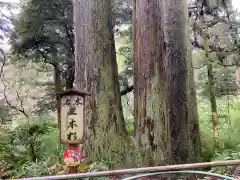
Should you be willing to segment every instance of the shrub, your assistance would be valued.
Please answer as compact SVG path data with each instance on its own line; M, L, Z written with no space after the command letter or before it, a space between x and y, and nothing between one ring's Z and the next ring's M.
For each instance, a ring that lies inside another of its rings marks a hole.
M26 177L36 175L36 176L49 174L49 167L57 164L61 161L62 157L63 146L59 143L59 137L56 124L49 117L49 119L38 117L21 124L14 129L10 130L6 133L0 139L1 144L0 149L0 159L3 159L8 165L9 176L20 177Z

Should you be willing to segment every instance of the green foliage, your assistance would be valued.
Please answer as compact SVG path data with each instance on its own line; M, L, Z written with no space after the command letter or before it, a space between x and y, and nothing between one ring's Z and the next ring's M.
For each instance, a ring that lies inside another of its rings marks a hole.
M63 162L63 150L68 148L59 142L59 136L57 126L50 117L46 116L42 116L44 117L34 118L21 124L13 129L1 130L0 143L0 156L1 162L6 170L9 178L33 177L56 174L61 171ZM87 167L87 171L94 172L104 170L109 170L110 163L106 161L99 162L95 162L85 167L80 167L81 171ZM0 165L0 178L2 174L1 169L2 167Z
M120 83L122 79L123 82L124 80L124 78L128 78L128 79L132 77L133 76L132 61L132 43L132 27L130 27L127 31L122 34L123 37L126 37L126 40L125 45L119 48L119 54L124 57L124 67L120 72Z
M73 23L72 16L72 5L71 1L67 0L65 1L61 0L57 0L52 1L46 0L42 1L36 0L26 0L22 5L22 9L18 17L14 20L15 30L15 36L12 42L13 45L15 45L14 48L17 52L21 52L31 50L35 51L39 48L43 48L42 54L47 55L49 50L55 46L59 48L65 52L72 47L70 43L71 39L73 36L72 28Z
M58 135L56 125L50 117L46 117L33 118L24 123L21 124L12 130L8 130L8 133L2 133L5 135L0 137L0 159L4 160L8 165L9 175L16 177L26 177L34 175L38 176L41 175L51 174L52 171L55 171L56 167L51 170L51 167L56 166L61 162L62 158L62 154L64 147L60 144Z
M217 98L218 97L229 95L237 95L239 94L237 84L236 86L235 77L235 67L222 67L218 65L214 65L213 67L214 83L214 85ZM198 71L197 82L198 90L200 94L201 95L207 97L209 96L208 86L207 71L206 66L199 70Z
M43 64L41 71L49 65L53 68L49 71L55 71L55 80L59 78L59 87L57 91L61 91L59 88L72 86L74 77L74 45L73 22L73 8L71 0L27 0L22 3L21 11L18 16L14 18L13 22L14 26L14 32L11 41L13 55L24 56L25 60L21 58L16 58L20 63L24 63L24 61L30 61L36 64ZM47 106L51 109L53 108L47 105L52 104L42 98L39 103L40 108L35 110L41 114L44 109L42 105ZM55 98L52 94L50 100L50 101Z
M213 73L214 81L215 93L217 97L219 97L229 95L237 95L239 94L237 84L236 86L235 77L236 66L227 66L227 67L217 64L217 58L216 53L212 53L209 55L213 65ZM195 80L197 88L197 90L201 96L208 97L209 97L208 83L207 70L207 65L206 67L207 62L206 58L203 52L199 51L200 52L193 52L192 57L193 61L193 65L195 69ZM223 62L226 64L233 64L235 63L229 62Z
M214 146L212 135L212 130L210 105L207 99L201 99L198 105L199 109L199 114L201 134L202 144L203 149L202 152L202 157L203 161L222 160L238 159L240 150L240 120L239 116L240 110L240 105L239 101L232 97L228 100L227 98L218 99L218 125L220 130L219 141L220 145L218 149L214 149L213 144Z
M108 166L105 162L95 162L91 164L90 167L89 172L93 172L102 171L110 170ZM86 180L106 180L109 178L105 177L100 177L96 178L86 178Z
M9 107L3 106L0 105L0 124L6 124L10 122L11 122L11 116L10 111L11 109Z

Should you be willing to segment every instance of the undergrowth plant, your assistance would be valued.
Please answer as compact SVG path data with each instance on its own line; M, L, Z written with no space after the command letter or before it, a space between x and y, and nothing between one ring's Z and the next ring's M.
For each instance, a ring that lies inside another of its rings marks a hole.
M59 154L62 152L63 148L59 141L59 137L56 124L52 119L42 119L41 117L30 119L30 120L19 125L14 129L9 131L0 137L0 159L6 163L9 176L20 177L26 177L34 175L38 175L49 174L50 171L49 168L59 163L62 157L63 156Z
M217 101L218 105L218 115L219 137L218 139L219 143L219 147L215 148L214 149L214 145L212 133L211 114L211 109L207 99L205 100L202 99L198 104L198 108L200 125L201 132L202 148L202 154L201 156L203 161L227 160L234 160L240 158L240 122L240 101L235 98L229 99L224 98ZM212 171L224 174L230 173L230 169L225 167L217 167L212 169Z

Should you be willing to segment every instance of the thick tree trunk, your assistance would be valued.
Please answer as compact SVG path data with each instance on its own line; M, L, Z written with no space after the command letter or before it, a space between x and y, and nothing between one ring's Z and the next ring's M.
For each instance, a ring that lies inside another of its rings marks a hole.
M162 14L161 0L156 0L152 1L146 0L136 0L134 5L133 22L133 35L134 43L133 47L134 53L134 102L135 107L134 114L136 121L136 136L142 152L143 164L148 166L153 165L165 165L170 163L170 139L168 118L167 107L168 109L167 90L167 73L165 56L163 38L164 34L161 20Z
M192 143L200 137L192 139L190 137L190 131L198 131L197 137L199 136L198 119L197 120L196 103L195 90L191 90L191 88L194 88L193 83L193 73L191 65L192 64L191 59L189 55L190 51L189 35L188 22L188 16L187 1L183 0L168 0L164 1L165 11L164 21L165 37L165 42L168 62L169 84L169 92L168 96L169 104L169 114L171 133L171 137L172 157L173 163L186 163L190 161L195 161L192 152L193 148L199 147L195 144ZM196 125L189 125L192 121ZM200 153L196 151L195 153Z
M118 73L116 60L112 21L111 10L111 0L82 0L80 1L74 1L75 38L76 70L76 84L79 89L91 91L92 95L88 100L88 112L87 117L89 134L88 134L87 139L86 154L89 159L94 161L103 159L107 161L112 165L121 165L129 163L132 164L131 160L128 156L129 145L128 136L125 127L121 103L119 83L118 80Z

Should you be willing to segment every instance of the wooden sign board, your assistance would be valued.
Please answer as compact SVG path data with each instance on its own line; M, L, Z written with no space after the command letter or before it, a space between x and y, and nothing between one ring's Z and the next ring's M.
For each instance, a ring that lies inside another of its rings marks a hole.
M80 94L68 92L61 96L60 101L60 110L61 108L60 115L60 132L61 142L65 144L79 144L83 143L84 138L85 122L84 124L85 116L85 111L84 107L85 103L85 96Z

